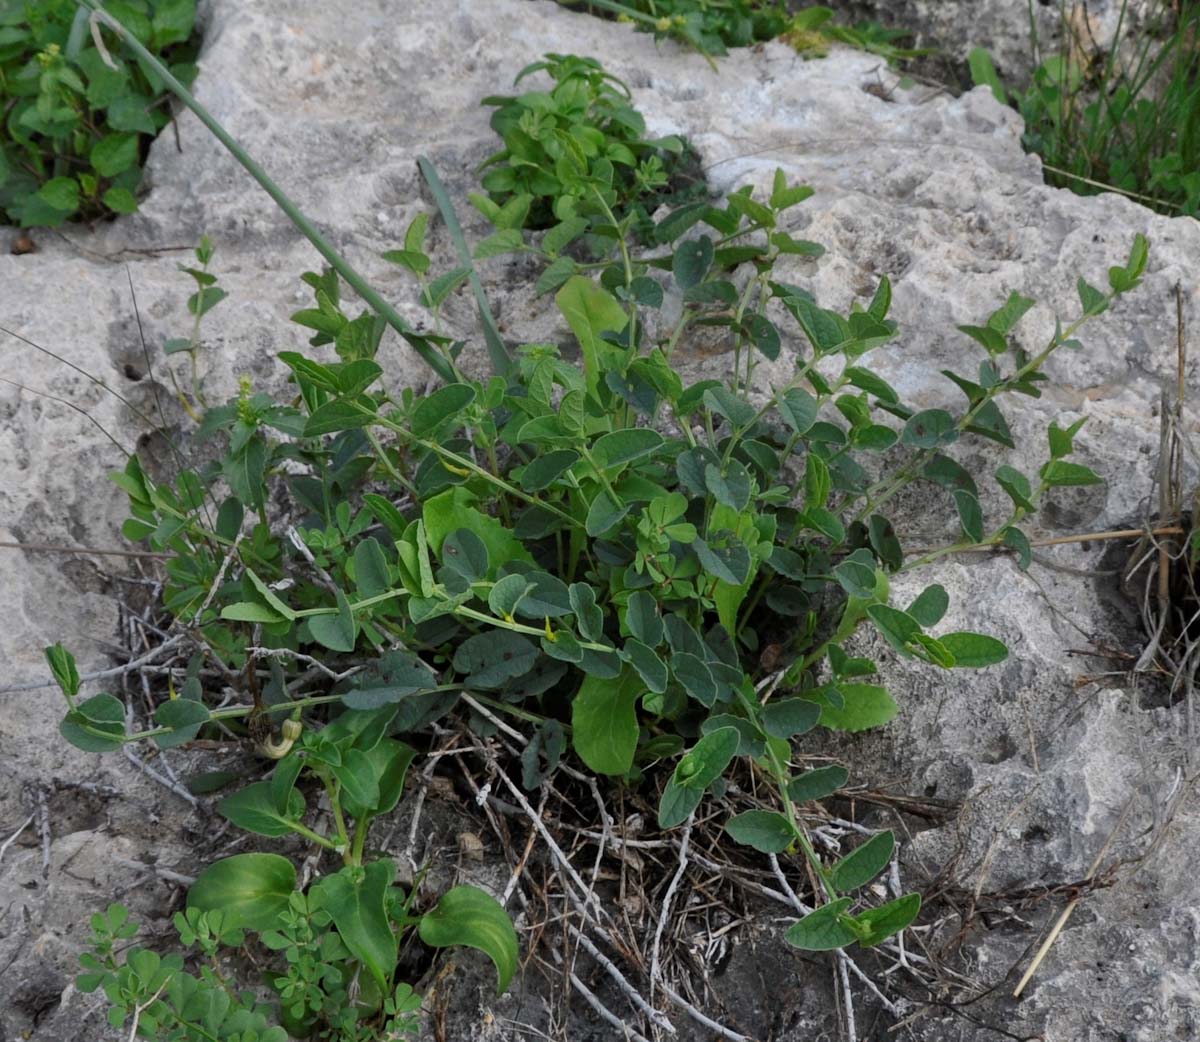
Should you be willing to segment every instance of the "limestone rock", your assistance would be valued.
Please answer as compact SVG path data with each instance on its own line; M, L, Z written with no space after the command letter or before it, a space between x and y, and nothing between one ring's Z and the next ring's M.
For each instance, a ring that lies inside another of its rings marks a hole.
M380 259L419 209L430 210L414 165L421 153L435 160L472 239L487 230L465 201L477 164L495 148L480 97L506 89L520 68L546 51L591 53L628 82L653 131L686 133L701 151L714 191L767 182L776 167L817 189L788 230L826 245L826 257L785 273L833 308L868 298L882 274L892 278L901 338L871 360L905 395L925 406L958 405L958 391L937 370L961 364L971 348L954 325L979 321L1015 290L1040 301L1019 329L1022 346L1034 350L1074 307L1077 276L1101 285L1139 231L1153 244L1144 286L1082 332L1083 350L1054 359L1045 396L1009 413L1019 449L963 444L961 459L980 474L988 513L997 517L1002 498L986 475L1004 461L1031 473L1043 461L1046 422L1087 416L1079 453L1109 484L1052 498L1035 536L1137 524L1152 487L1160 387L1174 374L1174 288L1181 285L1189 322L1200 324L1200 223L1163 218L1113 194L1086 199L1042 184L1037 160L1021 153L1019 119L980 89L956 99L920 87L902 91L876 58L838 49L825 61L803 61L781 44L734 52L714 74L696 54L541 0L329 0L211 0L197 95L408 317L419 322L414 287ZM185 112L153 148L142 212L97 230L38 235L38 253L0 256L0 324L60 354L61 363L6 335L0 389L0 540L119 548L124 497L103 475L123 464L121 449L147 448L166 472L174 463L149 422L176 435L187 429L160 346L185 328L188 281L175 268L204 231L218 244L214 267L230 297L207 322L201 372L212 401L224 400L244 375L266 390L284 385L273 355L307 340L287 319L308 297L297 277L320 260L230 157ZM1077 573L1113 568L1096 545L1045 552L1068 572L1037 566L1027 578L1007 559L952 557L897 585L898 600L937 580L953 595L947 626L997 633L1013 648L1002 668L949 678L880 656L904 712L884 731L834 743L813 736L808 749L844 753L862 782L968 804L963 819L920 834L906 849L904 873L915 886L949 866L951 887L1000 893L1081 880L1130 799L1134 807L1114 850L1131 856L1184 773L1182 707L1147 709L1116 673L1097 686L1081 676L1124 668L1074 651L1099 644L1138 651L1138 635L1115 607L1109 577ZM1193 1038L1200 1009L1195 918L1200 880L1190 867L1200 821L1186 801L1151 856L1087 898L1019 1007L1006 1002L1006 985L1064 899L1060 891L987 931L974 923L963 948L980 984L998 989L971 1014L1013 1032L1074 1040ZM30 917L0 923L0 1000L36 987L49 965L28 946L46 931L62 938L51 971L69 976L88 911L147 877L105 855L144 862L152 849L185 872L194 812L118 756L102 760L69 751L54 732L62 703L47 689L0 695L0 824L17 828L56 778L109 784L122 791L66 833L51 820L51 876L39 882L40 844L15 845L0 864L0 908L22 895ZM115 585L137 567L125 559L0 550L3 683L44 679L40 647L59 639L76 649L83 668L104 668L116 621ZM567 328L528 292L522 265L497 259L484 275L508 337L567 341ZM78 997L43 1020L1 1001L7 1034L31 1030L33 1039L102 1037L102 1015ZM924 488L896 500L891 514L911 545L953 537L952 505ZM381 356L393 386L426 386L429 376L405 346L390 338ZM770 996L740 1000L717 980L716 995L744 1013L745 1031L772 1031ZM798 1039L834 1029L833 1008L806 1004L777 1038ZM67 839L105 866L99 886L71 881ZM923 1039L974 1037L975 1028L948 1013L919 1027ZM470 331L474 309L465 297L447 309L458 331ZM144 913L167 913L169 889L139 894ZM461 1010L459 1038L476 1037L469 1003ZM943 943L956 927L948 912L929 940ZM799 971L799 958L777 945L772 958ZM437 229L438 259L449 267L452 249ZM140 343L130 282L148 341Z

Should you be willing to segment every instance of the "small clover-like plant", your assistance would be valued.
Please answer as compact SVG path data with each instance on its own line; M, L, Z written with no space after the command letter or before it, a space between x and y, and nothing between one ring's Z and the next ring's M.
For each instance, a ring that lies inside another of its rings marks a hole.
M415 893L398 887L392 859L371 856L366 844L371 820L391 813L399 802L414 748L386 735L399 707L394 699L348 693L340 702L355 705L315 732L304 728L300 714L309 707L329 703L328 696L296 699L283 706L210 710L193 687L159 706L155 728L127 735L112 709L122 704L108 693L78 702L79 674L69 652L57 645L46 652L53 673L73 706L62 726L64 736L83 749L102 753L134 740L153 739L165 748L193 739L208 723L245 720L260 737L259 752L277 762L268 779L250 784L218 802L220 815L251 834L274 838L291 835L341 858L342 867L299 890L295 865L280 854L257 852L233 855L211 864L189 889L187 910L175 918L182 945L198 947L210 961L200 982L184 973L182 959L132 951L120 965L113 951L115 941L133 935L120 908L95 918L94 952L84 956L81 989L103 988L112 1003L110 1018L117 1027L133 1018L145 1034L153 1035L152 1025L192 1027L186 1022L196 988L226 990L216 950L240 947L249 932L282 958L268 978L280 998L275 1016L292 1035L306 1036L319 1029L340 1042L354 1042L376 1028L410 1034L418 1001L405 982L395 980L400 940L413 930L431 947L469 945L486 953L497 967L499 992L505 990L517 966L518 942L507 913L489 894L470 886L454 887L423 915L412 910ZM305 791L314 782L328 801L333 832L325 832L313 821ZM409 677L415 690L432 685L427 670ZM269 734L272 717L283 713L279 739ZM252 1005L254 1023L266 1028L262 1006ZM220 1019L205 1028L221 1039ZM204 1038L204 1033L168 1037Z
M171 119L163 78L145 63L122 60L113 31L99 26L89 32L88 17L73 0L11 0L0 5L0 105L5 117L0 137L0 213L21 226L53 227L72 219L88 220L136 211L142 161L149 142ZM153 54L161 56L177 79L189 84L195 75L195 0L115 0L107 6Z

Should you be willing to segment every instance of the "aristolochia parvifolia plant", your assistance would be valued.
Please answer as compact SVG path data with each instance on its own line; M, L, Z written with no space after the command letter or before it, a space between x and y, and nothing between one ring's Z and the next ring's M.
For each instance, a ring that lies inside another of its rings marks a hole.
M847 642L867 623L900 655L946 669L987 667L1006 658L1005 645L986 634L938 631L949 597L934 583L906 606L891 603L891 576L965 547L1008 546L1027 565L1030 545L1020 526L1053 487L1098 483L1094 472L1068 460L1080 423L1049 429L1049 458L1033 477L1004 465L994 475L1013 507L986 524L974 479L951 454L965 437L1014 444L1000 404L1014 393L1036 396L1053 353L1078 347L1076 331L1141 280L1148 244L1138 235L1125 265L1109 268L1107 292L1079 280L1080 313L1033 355L1012 343L1012 329L1034 302L1014 293L980 325L959 327L979 364L947 375L967 398L961 411L911 409L867 363L896 334L886 277L867 304L839 315L773 273L780 256L821 252L786 232L786 214L813 193L777 174L765 199L744 187L719 206L694 202L657 222L654 247L637 252L630 215L588 225L615 245L597 275L569 273L554 299L580 350L576 361L549 344L524 344L481 379L462 366L464 343L425 335L422 348L448 380L428 397L393 391L377 355L384 324L369 314L346 315L336 273L306 274L316 305L294 317L336 352L281 352L295 390L282 402L246 386L236 400L209 411L200 433L223 440L221 460L156 484L134 458L116 480L131 498L126 534L168 554L165 603L229 676L247 677L249 703L212 710L196 675L143 731L127 731L123 703L107 693L81 700L73 662L56 646L49 659L70 703L63 735L94 752L148 739L166 747L189 741L214 723L242 727L278 764L270 777L223 799L218 810L237 825L264 837L294 833L342 858L345 866L300 894L290 862L271 854L242 854L208 868L188 897L196 913L233 909L229 929L259 931L267 945L297 944L296 909L318 910L334 982L374 980L362 1017L375 1024L392 1001L397 933L415 924L427 943L470 943L491 955L506 983L516 963L516 938L499 905L477 890L452 890L430 914L413 916L388 859L369 857L369 822L396 807L406 768L433 722L475 705L526 730L530 751L521 767L525 786L538 787L569 749L593 773L656 792L662 829L689 822L708 794L724 795L730 840L770 854L798 852L818 883L817 910L788 929L787 940L806 950L878 944L910 924L920 909L916 893L879 905L866 887L891 860L896 840L884 831L830 864L812 846L798 808L845 785L843 768L797 771L793 740L817 727L854 732L886 723L898 710L871 661L855 655ZM962 528L960 540L908 563L887 509L901 490L919 481L943 490ZM727 378L686 384L673 356L689 329L723 329L734 364ZM391 258L423 279L422 301L434 316L470 267L431 276L422 215ZM551 266L571 257L572 237L557 227L511 245ZM790 377L767 393L754 390L757 358L779 359L786 343L797 362ZM326 794L334 832L315 829L300 776ZM771 782L770 801L730 794L726 780L742 772ZM486 733L491 722L468 712L469 725ZM266 503L286 502L285 517L271 517ZM423 163L443 209L445 192Z

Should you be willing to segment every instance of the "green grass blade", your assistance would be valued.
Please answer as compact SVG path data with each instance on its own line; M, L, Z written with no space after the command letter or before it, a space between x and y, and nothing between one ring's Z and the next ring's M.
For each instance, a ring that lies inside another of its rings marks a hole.
M511 367L512 358L500 335L481 281L473 264L472 256L451 201L432 163L427 157L421 156L418 160L418 166L435 199L459 257L461 266L469 271L469 279L476 301L493 370L498 375L505 375Z

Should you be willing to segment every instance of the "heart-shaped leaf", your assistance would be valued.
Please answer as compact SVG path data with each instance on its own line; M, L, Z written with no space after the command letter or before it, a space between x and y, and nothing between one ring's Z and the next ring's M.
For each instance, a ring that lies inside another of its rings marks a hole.
M296 869L285 857L269 853L247 853L232 856L216 862L203 871L189 890L187 898L188 907L206 911L222 911L244 929L260 932L276 928L296 886Z
M125 708L122 702L110 694L104 693L94 696L76 705L75 709L65 715L59 726L60 733L71 745L88 752L109 752L120 748L124 744L125 724Z
M572 744L577 754L592 770L602 774L622 776L631 770L640 732L636 712L636 702L646 687L634 671L627 669L618 684L592 675L586 675L572 704Z
M169 727L173 729L169 734L155 735L155 741L159 748L164 749L181 745L194 739L202 727L211 717L208 708L198 701L184 698L176 698L160 704L154 714L155 722L161 727Z
M779 853L787 849L796 839L796 829L784 814L773 811L753 810L736 815L726 823L725 830L737 842L765 853Z
M239 827L259 835L274 837L286 835L294 831L294 824L303 816L305 803L301 794L293 789L288 792L286 809L280 808L276 801L271 782L263 781L254 783L223 799L217 805L218 812Z
M363 866L347 866L334 875L325 877L314 884L310 893L320 907L326 910L332 918L342 940L350 951L373 976L386 993L396 963L397 949L386 906L386 894L395 876L395 863L389 859L383 858Z
M508 914L496 900L484 891L472 886L460 886L447 891L432 910L423 916L419 925L419 934L423 942L433 947L469 946L483 952L493 961L498 973L497 994L506 991L518 966L519 950L517 935Z

